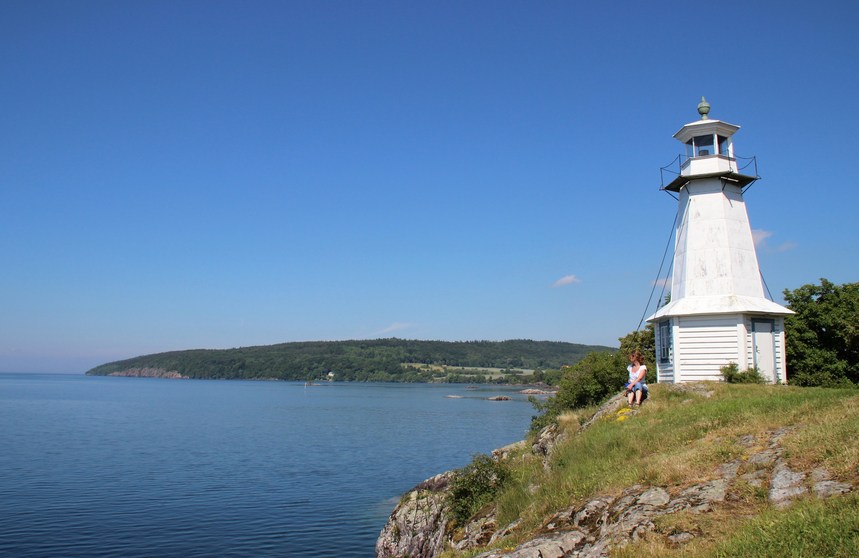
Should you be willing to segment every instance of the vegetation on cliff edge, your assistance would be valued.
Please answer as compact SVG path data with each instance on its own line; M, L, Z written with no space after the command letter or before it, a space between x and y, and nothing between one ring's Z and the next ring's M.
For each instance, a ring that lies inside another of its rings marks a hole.
M851 442L859 437L859 393L854 389L804 388L772 385L709 383L702 389L678 389L668 385L652 385L653 397L636 413L609 414L577 435L580 425L594 414L595 407L559 415L557 424L569 435L554 448L547 465L527 448L509 459L503 487L494 497L499 527L520 520L515 533L497 544L509 548L536 534L547 517L570 506L581 505L600 494L615 494L632 485L661 486L674 493L693 484L713 479L721 465L740 458L747 449L742 440L766 441L775 431L784 433L779 442L789 468L806 472L822 466L837 480L859 486L859 446ZM761 548L754 556L779 555L782 548L805 548L805 555L852 556L859 544L859 530L854 523L856 496L837 497L823 504L812 495L799 499L787 510L777 510L768 502L766 489L748 488L733 495L719 508L705 514L679 514L657 525L657 532L671 534L679 529L701 533L692 541L679 548L658 537L615 551L616 556L731 556L735 549ZM839 539L828 540L811 532L819 527ZM755 464L740 464L740 473L754 470ZM782 540L776 540L771 533L778 533ZM840 519L846 510L848 519Z

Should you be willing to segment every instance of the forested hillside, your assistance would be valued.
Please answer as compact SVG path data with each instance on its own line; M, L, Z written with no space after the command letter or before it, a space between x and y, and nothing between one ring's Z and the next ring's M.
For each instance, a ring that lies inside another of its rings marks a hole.
M336 381L466 381L471 382L488 381L491 375L480 373L480 369L499 369L503 371L558 369L562 366L575 364L590 352L616 350L610 347L559 342L522 340L453 342L394 339L375 340L299 342L221 350L206 349L178 351L147 355L101 365L88 371L86 375L105 375L133 370L157 370L180 373L183 377L222 379L249 379L318 380L327 378L330 372ZM417 365L434 365L432 369Z

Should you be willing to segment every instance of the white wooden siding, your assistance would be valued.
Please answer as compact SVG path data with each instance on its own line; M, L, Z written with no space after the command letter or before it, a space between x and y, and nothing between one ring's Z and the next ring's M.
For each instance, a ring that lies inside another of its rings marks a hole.
M658 356L656 361L657 367L657 383L674 383L674 369L673 362L660 362Z
M674 373L673 366L669 363L657 363L657 383L674 383Z
M720 368L728 363L740 361L740 350L737 326L743 319L737 315L727 316L703 316L684 318L680 316L676 338L678 348L675 353L676 381L685 381L722 380Z
M777 380L785 384L788 382L786 356L784 317L776 317L774 329L775 345L775 354L777 374Z
M753 365L755 361L753 333L752 320L752 316L746 315L744 318L744 325L746 332L744 343L745 347L744 355L747 365L745 368L741 368L742 371Z

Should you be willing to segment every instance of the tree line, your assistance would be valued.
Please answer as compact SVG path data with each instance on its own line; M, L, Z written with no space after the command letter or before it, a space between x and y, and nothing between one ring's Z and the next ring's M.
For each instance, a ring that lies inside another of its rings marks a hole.
M423 382L439 380L439 373L414 367L408 364L421 364L467 368L528 369L537 371L541 379L545 370L559 369L577 362L590 352L614 351L612 347L561 342L525 340L455 342L390 339L298 342L220 350L206 349L175 351L141 356L100 365L88 371L86 375L102 375L138 368L152 368L178 372L185 377L207 379L251 379L318 380L327 379L331 373L335 381L378 381ZM479 375L443 373L441 377L447 381L487 381Z

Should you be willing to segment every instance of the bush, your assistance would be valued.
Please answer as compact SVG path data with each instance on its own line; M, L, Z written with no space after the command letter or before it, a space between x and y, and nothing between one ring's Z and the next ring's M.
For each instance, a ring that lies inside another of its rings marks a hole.
M720 372L727 383L744 384L764 384L765 380L756 367L751 367L742 372L739 371L737 363L732 362L720 368Z
M848 283L837 285L823 278L820 285L808 284L792 291L784 290L784 296L789 308L797 313L785 318L787 364L790 383L799 386L842 387L859 387L859 283Z
M532 403L541 414L532 418L531 430L537 431L555 420L557 416L566 411L600 404L611 396L620 392L628 379L626 367L628 363L626 355L619 353L592 352L576 365L564 368L564 375L560 382L558 392L543 404L532 399Z
M510 476L509 471L505 465L484 454L474 455L473 461L465 467L456 471L449 487L448 496L448 502L457 525L462 525L485 505L493 500L496 493L506 484Z
M626 367L627 359L619 353L591 353L579 363L571 367L560 382L560 387L557 397L564 407L572 409L599 404L608 397L619 392L623 387L628 378Z

